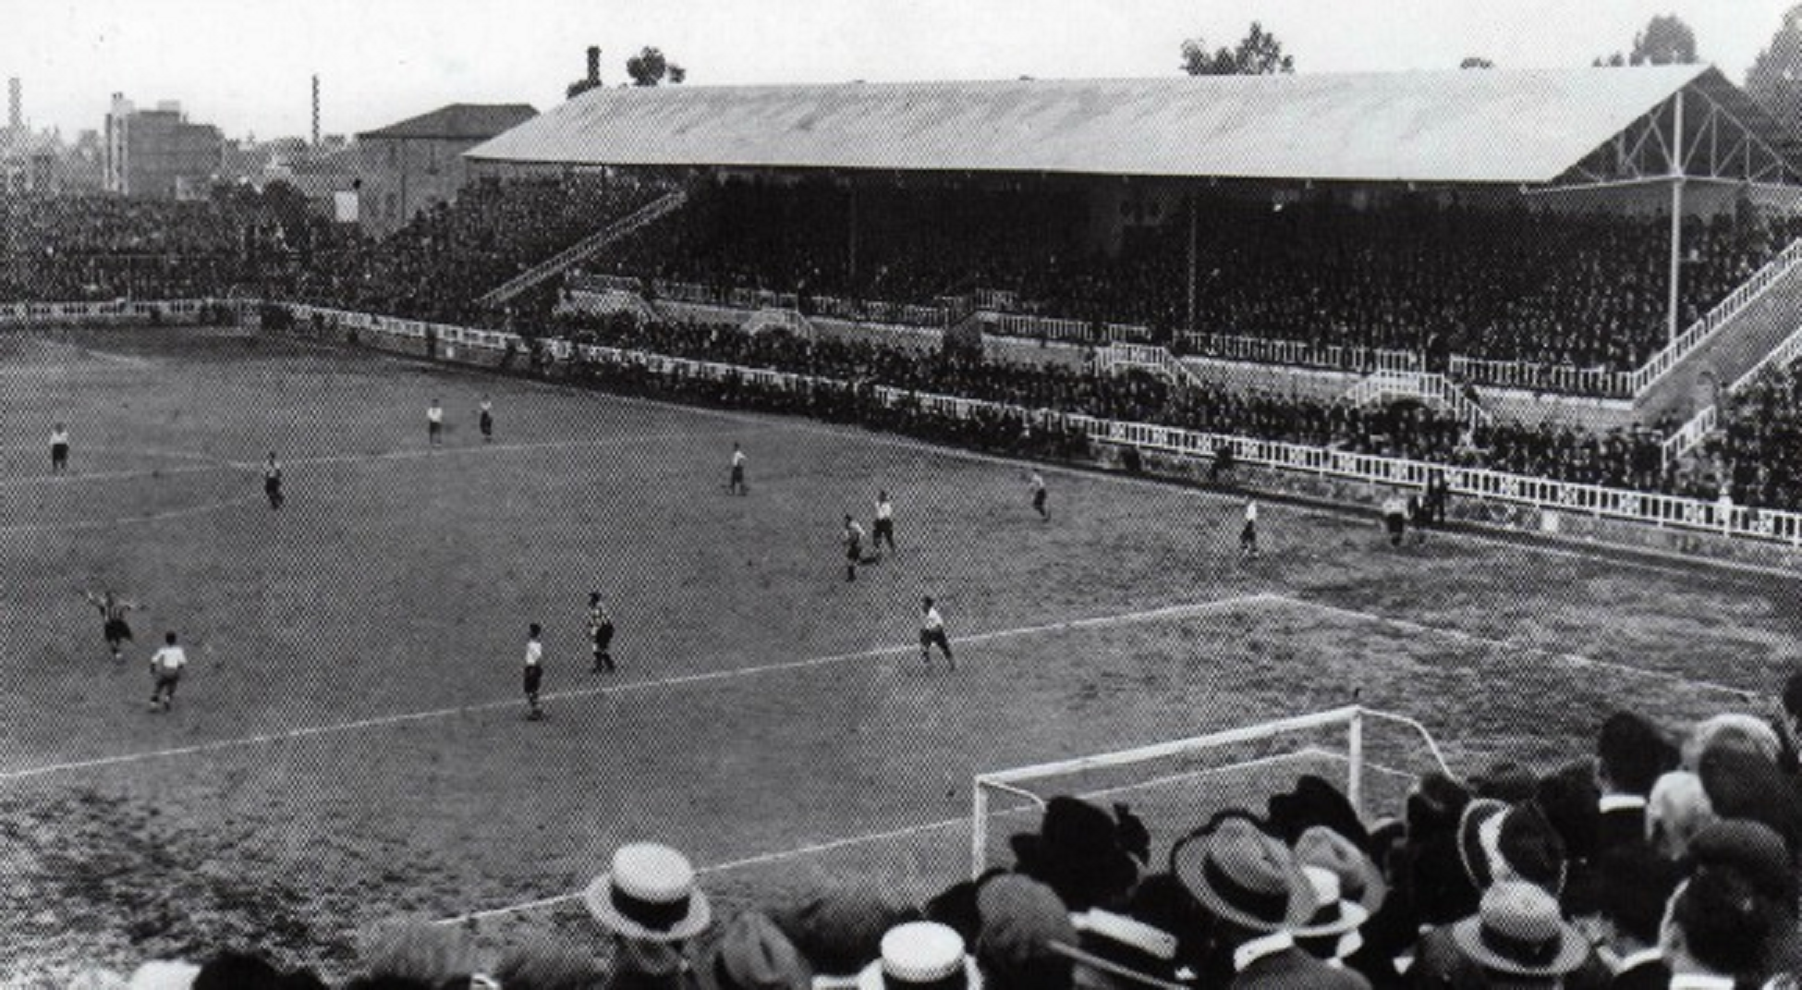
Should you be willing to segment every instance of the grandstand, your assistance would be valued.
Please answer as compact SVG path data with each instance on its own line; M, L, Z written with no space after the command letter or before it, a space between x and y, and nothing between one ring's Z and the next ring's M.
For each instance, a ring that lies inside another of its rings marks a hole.
M17 422L80 408L79 458L111 461L59 488L31 472L23 445L0 452L9 569L61 587L100 572L153 584L205 647L177 713L133 722L88 678L49 592L25 588L0 623L6 642L49 643L50 664L8 668L22 710L60 713L10 729L0 753L0 867L27 880L0 890L28 955L208 958L227 940L324 973L461 986L624 985L675 957L643 935L670 918L599 872L622 842L653 837L688 852L720 923L682 950L706 987L731 984L751 914L757 959L803 959L791 987L883 963L882 930L923 915L958 932L993 986L1229 987L1240 935L1217 905L1233 856L1178 866L1238 814L1259 820L1265 856L1294 866L1314 825L1341 832L1339 883L1367 882L1362 949L1304 945L1378 990L1430 979L1445 936L1481 921L1492 881L1529 880L1596 986L1634 944L1611 933L1599 954L1557 919L1605 911L1604 813L1651 796L1652 854L1728 887L1754 946L1718 966L1751 986L1797 975L1795 890L1745 862L1775 842L1788 877L1802 844L1793 711L1765 702L1802 656L1802 624L1789 604L1802 534L1802 393L1791 365L1802 350L1802 151L1715 69L1680 69L716 89L595 89L471 152L490 176L379 241L252 202L33 209L32 252L12 252L1 319ZM1720 567L1495 536L1495 514L1553 535L1582 517L1768 555L1775 567ZM903 484L902 549L842 588L819 522ZM1429 484L1457 496L1456 526L1409 546L1382 547L1360 507ZM621 616L623 677L582 682L581 595L599 582ZM549 618L550 719L524 727L511 686L523 620ZM454 420L493 391L501 437L420 447L418 410L448 392ZM914 667L914 600L948 594L960 667L943 675ZM1309 496L1265 507L1265 558L1232 564L1244 498L1272 490ZM273 519L247 484L270 445L289 463L292 500ZM837 897L855 901L865 928L835 954L809 937ZM713 499L725 450L746 440L755 497ZM1022 460L1052 474L1056 525L1023 512ZM399 910L445 922L354 945L350 930ZM1285 868L1281 899L1316 912Z

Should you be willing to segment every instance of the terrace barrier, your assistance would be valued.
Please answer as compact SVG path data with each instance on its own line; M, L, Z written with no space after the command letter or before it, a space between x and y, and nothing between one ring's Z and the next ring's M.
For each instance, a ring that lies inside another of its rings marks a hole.
M1014 414L1076 430L1095 442L1193 461L1211 461L1221 449L1230 449L1238 463L1385 486L1423 488L1430 477L1440 477L1453 495L1567 513L1802 547L1802 513L1760 509L1683 497L1532 477L1485 469L1379 456L1276 441L1097 418L1045 409L1036 410L980 400L876 386L870 392L889 407L909 405L961 418ZM558 361L583 360L633 366L715 380L731 378L786 389L848 384L835 379L678 358L651 353L546 339L540 343ZM493 350L522 344L515 334L460 328L303 305L290 307L297 317L375 333L420 338L430 329L438 340Z

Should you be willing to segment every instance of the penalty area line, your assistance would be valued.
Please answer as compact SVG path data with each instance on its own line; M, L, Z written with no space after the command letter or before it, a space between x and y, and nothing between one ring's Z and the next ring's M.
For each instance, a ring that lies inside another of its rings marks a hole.
M506 699L289 729L177 747L85 759L0 772L0 783L232 750L513 708L521 703L517 696ZM917 642L804 659L543 694L544 701L575 700L643 692L761 676L886 657L918 650ZM1282 603L1281 596L1262 593L1198 603L1193 603L970 634L956 638L955 644L975 644L1054 633L1192 618L1237 607L1256 607Z

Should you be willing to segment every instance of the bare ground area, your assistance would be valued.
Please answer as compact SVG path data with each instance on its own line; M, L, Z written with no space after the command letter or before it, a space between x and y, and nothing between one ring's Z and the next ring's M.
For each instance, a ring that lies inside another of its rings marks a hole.
M1081 472L1051 471L1052 521L1029 511L1024 466L801 421L683 409L223 331L139 330L0 334L0 917L0 981L26 985L84 963L123 964L244 944L342 973L358 926L396 912L446 917L570 893L589 881L619 842L655 836L685 848L728 909L836 876L919 897L969 869L970 778L977 772L1177 738L1360 701L1421 720L1461 772L1507 757L1546 767L1583 755L1601 717L1624 705L1674 721L1745 704L1719 687L1769 692L1802 653L1802 586L1775 577L1600 559L1584 553L1452 535L1392 551L1370 518L1267 505L1262 560L1237 560L1239 497ZM1298 770L1336 768L1307 756L1250 773L1215 775L1196 760L1159 786L1126 791L1165 843L1221 803L1256 801ZM895 495L900 551L845 582L837 534L845 512L867 520L878 487ZM108 586L144 602L126 663L114 665L78 589ZM148 714L146 658L164 628L178 630L193 660L172 713ZM958 649L958 671L923 671L913 644L919 595L938 597ZM493 945L559 929L586 936L579 906L566 901L480 923ZM589 589L603 592L618 623L619 674L588 674L582 610ZM548 720L526 723L518 679L527 622L546 625ZM74 431L74 475L49 479L43 439L58 418ZM1373 738L1372 758L1410 772L1425 765L1419 746L1395 732ZM289 502L278 514L264 504L258 465L271 448L284 460ZM750 454L750 496L724 493L726 458L735 440ZM426 448L424 409L442 398L451 426L442 449ZM476 401L492 394L499 431L487 445L474 430ZM1031 817L1001 814L990 825L999 842Z

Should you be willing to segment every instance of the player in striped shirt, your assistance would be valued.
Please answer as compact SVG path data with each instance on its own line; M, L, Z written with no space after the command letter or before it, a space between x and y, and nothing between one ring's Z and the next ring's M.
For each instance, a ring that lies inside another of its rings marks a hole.
M264 484L265 492L272 510L280 510L285 502L285 497L282 490L282 468L274 451L270 451L264 469Z
M920 632L920 640L922 661L929 670L932 665L931 647L935 645L941 650L949 669L955 671L955 664L942 617L935 605L933 597L922 597L922 620Z
M866 533L858 522L851 516L847 514L844 518L844 527L841 538L845 548L847 561L846 581L855 581L857 568L862 556L862 541Z
M593 651L593 673L614 672L616 668L610 652L610 646L614 633L614 624L597 591L590 594L587 621L587 628Z
M114 591L107 590L99 595L86 591L82 593L86 601L97 608L103 620L103 636L115 661L123 661L122 642L134 639L125 615L130 611L142 608L140 604L120 598Z
M540 641L541 627L537 622L529 625L529 633L524 662L523 685L528 705L528 720L541 720L544 716L539 697L543 671L542 664L543 649Z

